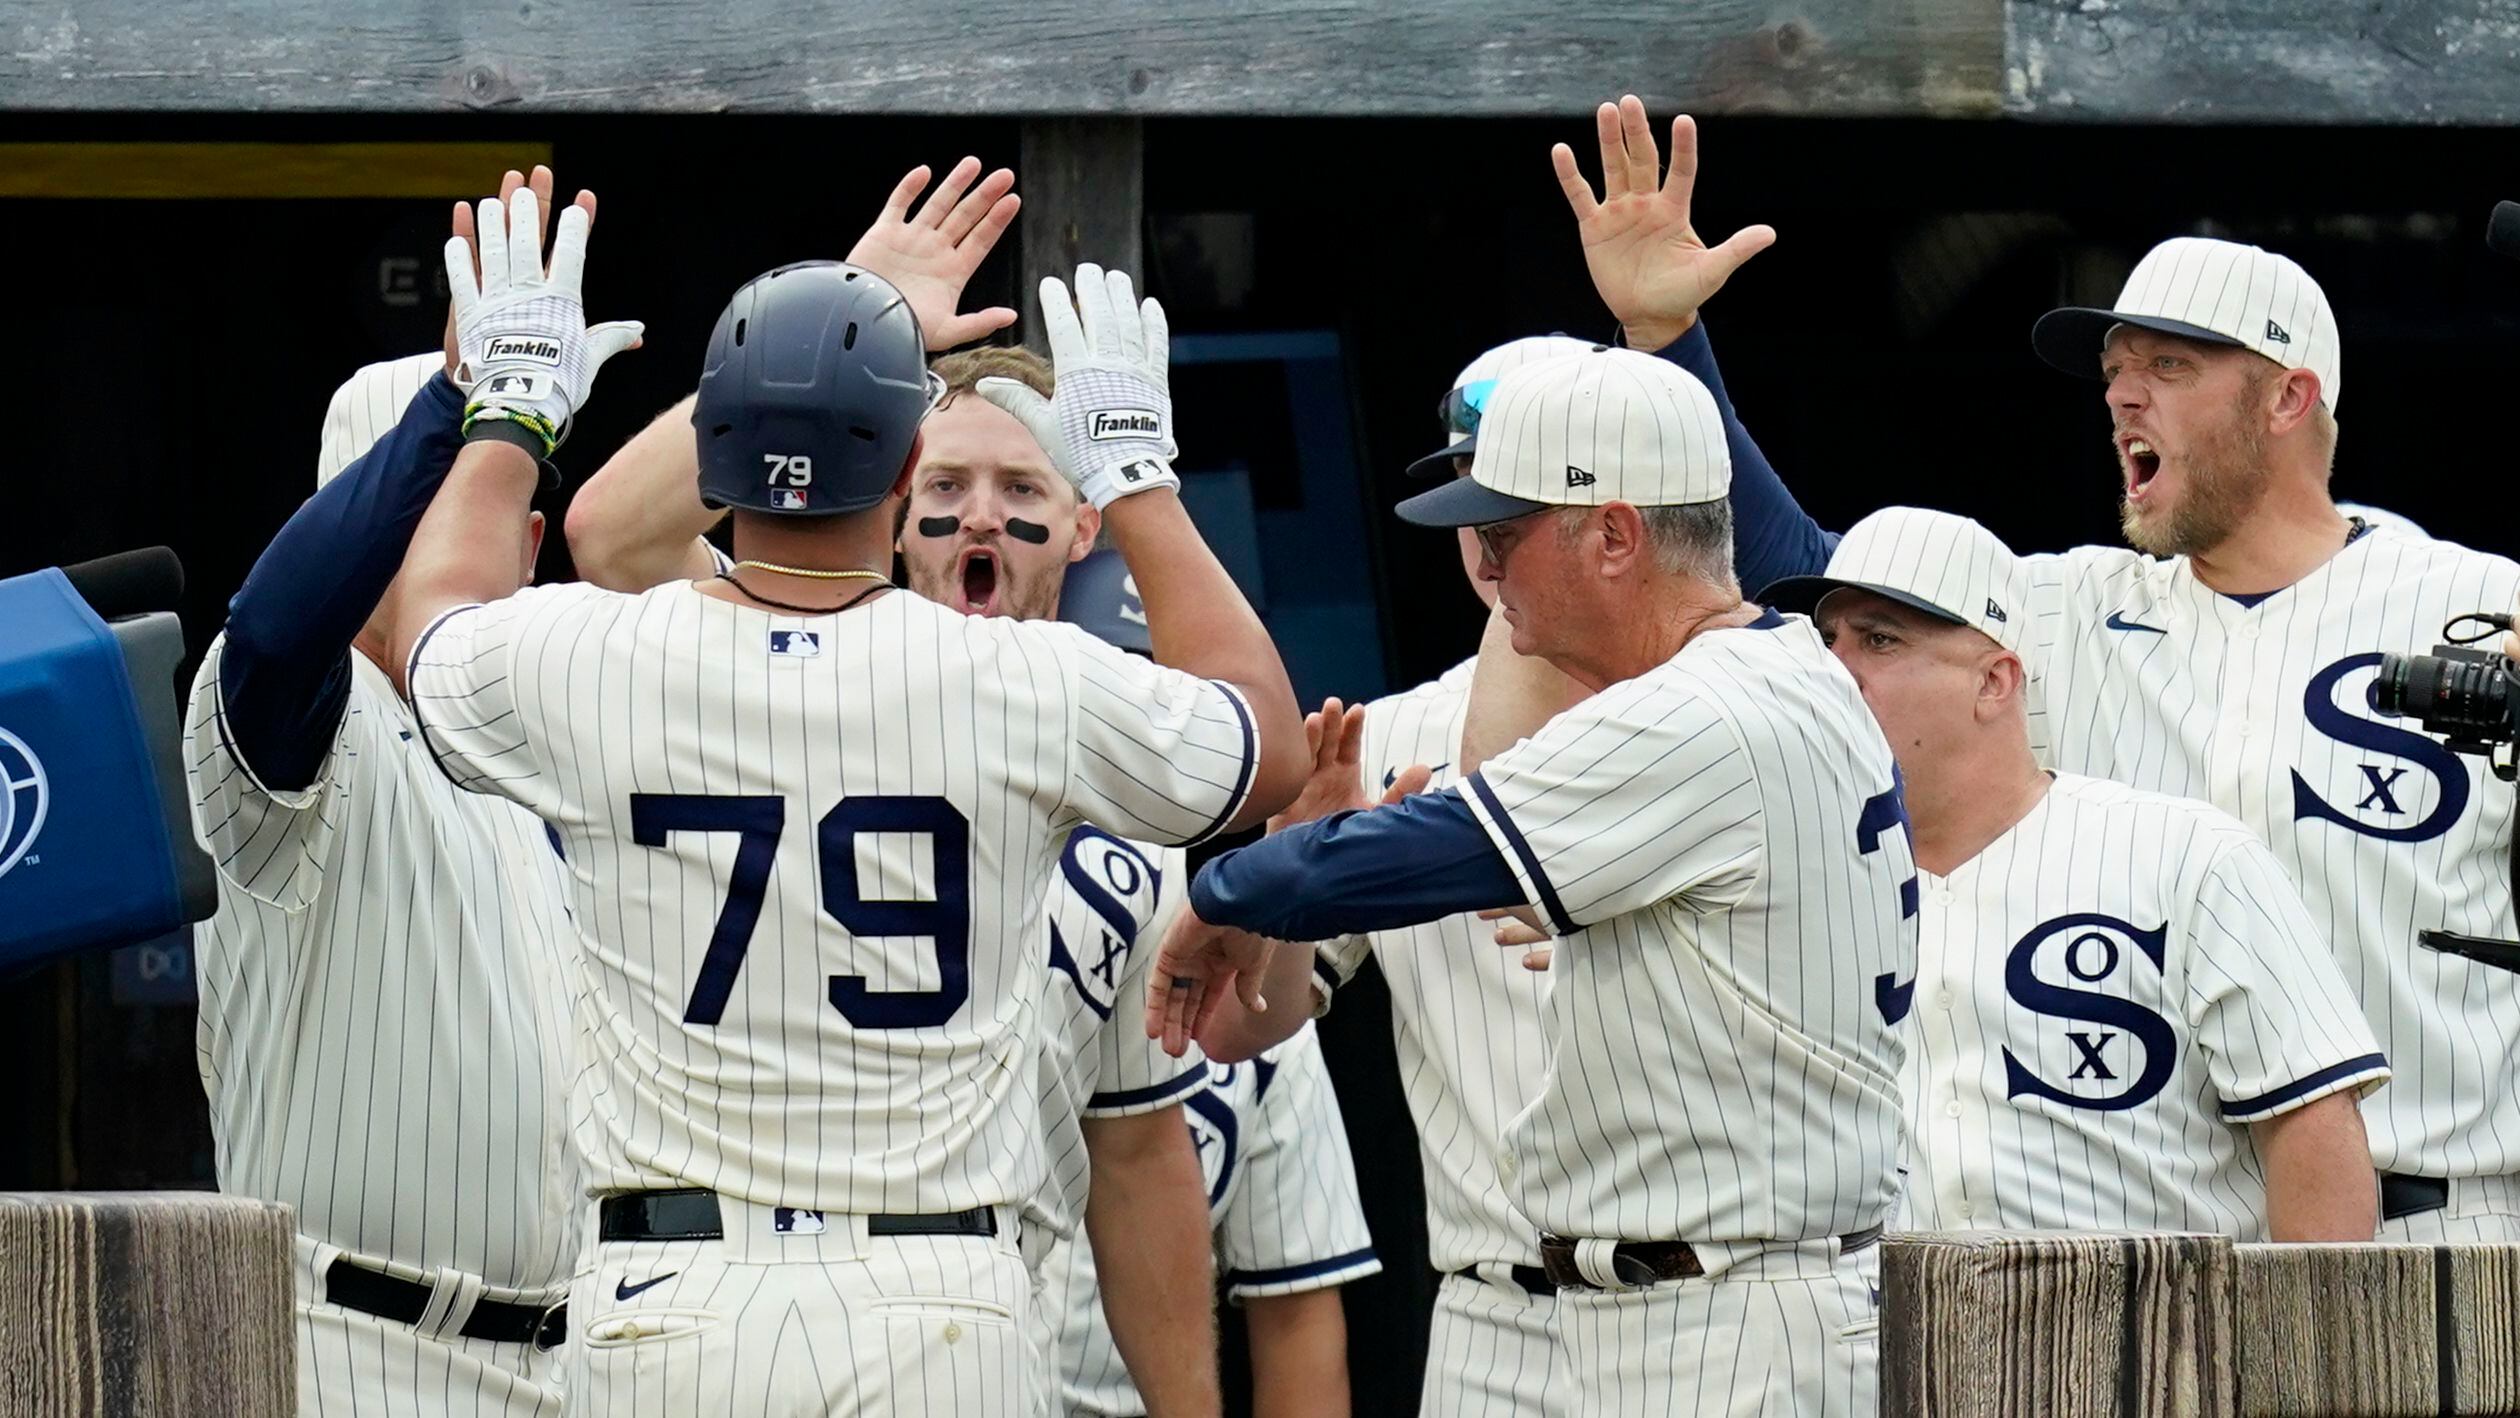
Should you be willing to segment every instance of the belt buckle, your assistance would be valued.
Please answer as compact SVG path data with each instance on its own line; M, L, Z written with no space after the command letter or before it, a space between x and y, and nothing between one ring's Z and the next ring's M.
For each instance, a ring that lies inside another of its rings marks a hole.
M535 1348L546 1351L559 1348L566 1342L566 1314L569 1302L566 1293L542 1309L533 1328L529 1341Z

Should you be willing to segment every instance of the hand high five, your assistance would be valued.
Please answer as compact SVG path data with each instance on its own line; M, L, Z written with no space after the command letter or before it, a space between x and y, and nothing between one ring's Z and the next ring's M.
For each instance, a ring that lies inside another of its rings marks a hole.
M1685 115L1673 120L1671 161L1667 176L1659 171L1659 157L1642 101L1630 94L1597 110L1597 133L1603 167L1603 189L1598 201L1568 145L1554 145L1551 156L1559 182L1577 219L1587 265L1599 294L1624 329L1631 348L1660 350L1687 332L1703 302L1715 294L1743 263L1776 240L1773 228L1754 224L1710 249L1692 229L1690 206L1698 162L1695 122Z
M874 272L901 290L917 317L930 352L939 352L975 341L1015 322L1018 313L1002 305L962 314L957 309L966 283L1008 228L1021 204L1012 191L1015 175L1003 167L978 180L983 164L968 155L957 163L914 214L910 209L930 181L931 170L923 164L904 176L892 192L881 213L846 256L848 262Z

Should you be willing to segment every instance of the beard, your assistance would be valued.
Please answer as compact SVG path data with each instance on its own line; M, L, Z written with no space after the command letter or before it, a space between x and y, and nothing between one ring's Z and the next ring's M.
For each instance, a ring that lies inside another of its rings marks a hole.
M2260 407L2259 391L2253 384L2233 406L2225 423L2194 442L2183 456L2185 486L2169 508L2156 510L2148 521L2131 497L2121 499L2121 526L2126 541L2138 551L2157 557L2205 554L2226 541L2259 507L2271 482L2265 434L2256 417Z

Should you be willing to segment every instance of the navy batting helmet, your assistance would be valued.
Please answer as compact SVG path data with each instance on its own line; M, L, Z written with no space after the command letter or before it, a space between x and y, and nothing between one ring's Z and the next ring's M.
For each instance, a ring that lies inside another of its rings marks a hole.
M1085 629L1118 648L1146 656L1153 653L1150 627L1133 578L1116 550L1107 547L1096 550L1067 569L1062 593L1060 618Z
M699 490L704 503L769 513L818 516L859 512L879 503L895 483L915 446L918 427L943 389L926 368L924 340L915 314L898 289L870 271L836 261L789 264L755 278L738 290L715 324L695 401L693 422L698 442Z

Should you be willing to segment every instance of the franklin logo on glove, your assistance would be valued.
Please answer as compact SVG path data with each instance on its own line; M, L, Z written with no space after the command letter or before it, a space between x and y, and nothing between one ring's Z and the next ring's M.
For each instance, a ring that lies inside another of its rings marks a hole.
M485 361L492 361L521 359L556 365L562 359L562 347L556 340L526 336L500 336L489 339L484 354Z
M1124 409L1097 411L1092 414L1088 438L1099 441L1126 438L1156 438L1161 436L1162 428L1159 416L1152 411Z

